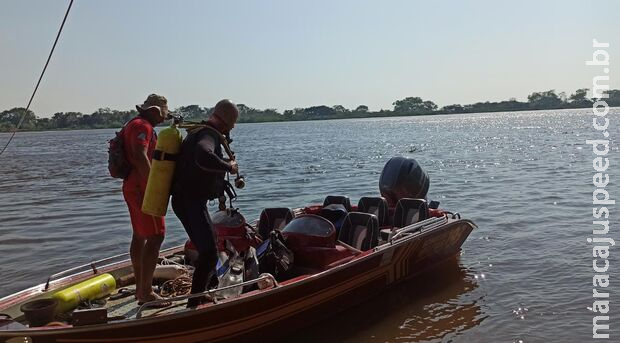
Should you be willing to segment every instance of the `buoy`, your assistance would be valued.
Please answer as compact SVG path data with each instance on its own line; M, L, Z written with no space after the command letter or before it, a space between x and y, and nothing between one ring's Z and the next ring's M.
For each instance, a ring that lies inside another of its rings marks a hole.
M113 292L116 287L116 282L114 278L111 274L106 273L92 278L57 292L52 295L52 299L58 299L57 312L64 313L73 310L82 302L88 300L94 300L105 296Z
M161 217L165 216L167 211L172 181L174 174L177 157L179 153L182 141L182 137L180 132L177 128L175 123L173 125L162 130L159 134L151 165L142 207L142 213Z

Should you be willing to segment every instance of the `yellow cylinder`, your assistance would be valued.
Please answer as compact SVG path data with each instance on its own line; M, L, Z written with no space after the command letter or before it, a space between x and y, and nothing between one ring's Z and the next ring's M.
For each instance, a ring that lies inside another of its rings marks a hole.
M111 274L106 273L92 278L57 292L52 295L52 298L58 299L57 313L64 313L75 309L82 301L93 300L103 297L111 293L116 287L116 282L114 278Z
M171 126L162 130L159 134L155 151L152 161L148 180L142 206L142 212L146 214L163 217L167 212L170 190L175 169L176 159L180 150L182 139L181 133L175 126Z

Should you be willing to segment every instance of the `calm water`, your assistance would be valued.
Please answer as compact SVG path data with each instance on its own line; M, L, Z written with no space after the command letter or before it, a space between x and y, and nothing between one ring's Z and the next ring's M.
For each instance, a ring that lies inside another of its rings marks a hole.
M459 260L396 288L376 298L303 331L288 340L336 342L415 342L419 341L492 342L582 342L591 338L593 313L586 308L592 305L591 245L585 239L591 236L592 152L584 140L601 138L592 128L588 111L476 114L471 115L238 125L233 133L234 145L247 185L236 204L248 218L255 218L263 207L287 206L294 207L321 201L326 194L346 194L356 203L360 196L377 194L380 171L390 157L399 155L416 158L432 178L429 197L441 201L441 207L460 212L480 225L465 243ZM0 159L0 297L44 281L49 274L97 259L126 251L131 232L119 181L106 175L107 142L115 130L57 132L19 133L8 151ZM614 277L620 263L615 250L611 249L611 308L612 338L620 340L619 300L620 290ZM181 244L187 238L177 219L168 215L166 246ZM618 146L612 144L609 191L613 198L620 199L620 188L615 178L619 159ZM611 110L610 138L620 138L619 109ZM611 210L611 236L619 240L615 211ZM1 134L0 143L9 137Z

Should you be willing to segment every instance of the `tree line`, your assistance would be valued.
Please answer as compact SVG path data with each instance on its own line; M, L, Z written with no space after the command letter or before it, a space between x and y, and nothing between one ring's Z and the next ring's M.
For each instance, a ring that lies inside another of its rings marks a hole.
M578 108L587 108L593 105L594 99L587 97L589 88L577 89L570 97L563 92L558 93L554 90L530 93L526 102L518 101L514 98L499 102L479 102L467 105L455 104L440 107L432 101L423 99L419 97L408 97L394 102L391 110L370 111L367 105L360 105L354 109L348 109L341 105L329 106L322 105L303 108L295 108L280 112L275 109L256 109L243 104L238 104L240 114L239 123L316 120L375 117L471 113ZM108 108L102 108L90 114L84 114L80 112L61 112L55 113L50 117L38 117L30 110L26 113L25 108L15 108L0 112L0 131L12 131L18 124L23 115L24 116L20 130L90 129L119 127L138 113L134 110L121 111ZM180 106L173 111L181 115L187 120L194 121L203 120L212 112L212 108L196 105ZM609 90L605 92L609 97L605 100L610 107L620 106L620 90Z

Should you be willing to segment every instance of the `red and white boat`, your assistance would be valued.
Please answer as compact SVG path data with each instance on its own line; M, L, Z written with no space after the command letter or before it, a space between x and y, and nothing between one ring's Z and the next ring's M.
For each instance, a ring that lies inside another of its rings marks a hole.
M51 276L47 282L0 299L0 340L13 339L17 342L208 342L257 340L266 341L291 332L379 294L388 288L457 255L463 243L476 226L458 214L429 208L425 199L401 198L392 206L384 197L362 197L357 206L351 206L347 197L328 196L323 204L292 210L280 208L264 210L255 225L231 226L239 216L232 211L217 213L213 216L223 250L238 250L245 260L243 278L232 284L222 279L230 275L231 261L227 272L220 278L220 287L205 292L209 301L194 308L186 308L187 299L198 295L182 295L167 297L172 306L157 308L162 302L152 302L138 306L131 294L131 264L126 256L117 256L76 268ZM185 245L161 251L161 271L172 262L176 269L191 269L191 253ZM282 264L269 273L262 270L260 275L247 264L253 255L270 256ZM276 241L284 244L291 255L289 260L279 261L274 245ZM72 294L79 300L80 309L70 305ZM90 282L90 288L88 295L84 287ZM163 276L173 282L174 276Z

